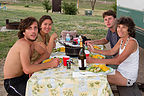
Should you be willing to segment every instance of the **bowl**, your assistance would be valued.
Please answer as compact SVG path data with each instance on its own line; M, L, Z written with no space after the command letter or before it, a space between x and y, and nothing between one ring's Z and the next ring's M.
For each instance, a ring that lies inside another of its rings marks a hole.
M65 52L67 56L75 57L79 57L78 56L80 50L80 47L70 47L66 46L65 48Z

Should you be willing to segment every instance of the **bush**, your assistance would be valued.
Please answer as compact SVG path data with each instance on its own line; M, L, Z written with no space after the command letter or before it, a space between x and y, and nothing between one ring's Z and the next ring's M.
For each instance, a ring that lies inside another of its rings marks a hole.
M112 5L113 11L117 13L117 1L115 0L115 3Z
M23 7L29 7L29 5L27 4Z
M72 15L76 15L78 10L75 3L68 3L64 2L62 6L63 12L66 14Z
M49 3L51 2L48 0L44 0L42 3L43 6L47 13L48 13L49 10L51 10L51 5Z

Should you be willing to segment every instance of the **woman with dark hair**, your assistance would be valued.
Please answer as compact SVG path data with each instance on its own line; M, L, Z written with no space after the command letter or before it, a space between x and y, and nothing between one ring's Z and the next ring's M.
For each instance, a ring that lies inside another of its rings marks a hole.
M50 36L49 32L51 31L53 22L52 18L48 15L46 15L42 16L39 20L40 32L39 32L37 40L36 39L37 44L38 44L44 48L48 51L49 55L49 57L53 49L56 45L55 40L57 39L58 35L55 33L54 33ZM32 61L35 61L39 56L39 54L35 52L34 51L34 55L32 57Z
M110 50L98 50L94 49L92 45L89 44L88 47L89 45L88 49L92 52L93 52L105 55L113 55L118 52L118 56L115 57L111 59L97 59L89 57L87 58L87 62L90 63L100 63L114 65L118 65L118 67L114 72L116 73L113 75L108 75L108 81L113 84L123 86L131 86L136 82L138 74L139 58L139 46L137 40L133 37L135 37L135 25L133 21L130 17L122 17L118 19L117 24L117 34L118 34L120 38L119 40L114 47Z
M53 22L52 18L48 15L45 15L41 17L39 21L40 28L40 32L38 36L37 43L38 41L41 45L46 47L49 53L51 53L56 44L55 43L56 38L57 40L58 35L55 33L54 33L50 36L49 32L51 31Z
M132 19L133 18L126 17L122 17L118 20L117 25L124 24L122 25L128 26L128 35L134 38L135 38L135 25Z

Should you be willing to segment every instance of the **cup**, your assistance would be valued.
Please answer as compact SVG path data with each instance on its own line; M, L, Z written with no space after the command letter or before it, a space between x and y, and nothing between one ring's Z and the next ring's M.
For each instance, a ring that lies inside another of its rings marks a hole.
M70 58L69 56L64 56L63 58L63 62L64 66L67 66L67 60L71 59Z
M85 50L86 57L89 56L90 52L87 50Z
M86 57L90 55L88 54L86 54Z
M73 41L77 42L75 43L78 44L78 38L73 38Z

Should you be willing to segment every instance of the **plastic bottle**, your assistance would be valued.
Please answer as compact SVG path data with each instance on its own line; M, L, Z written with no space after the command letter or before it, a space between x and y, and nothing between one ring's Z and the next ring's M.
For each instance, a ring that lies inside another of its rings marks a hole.
M78 41L78 45L80 45L80 39L83 37L79 36Z
M70 42L70 36L68 32L66 35L66 42Z

